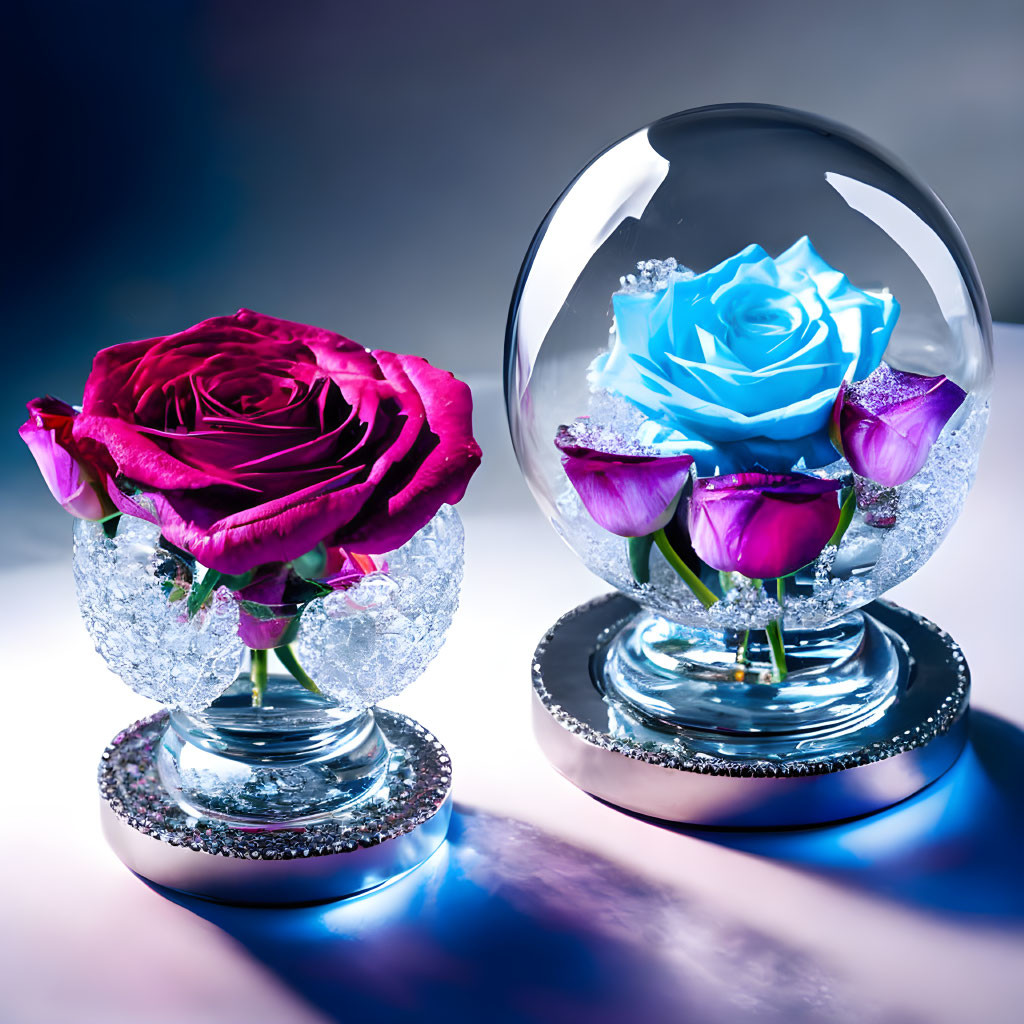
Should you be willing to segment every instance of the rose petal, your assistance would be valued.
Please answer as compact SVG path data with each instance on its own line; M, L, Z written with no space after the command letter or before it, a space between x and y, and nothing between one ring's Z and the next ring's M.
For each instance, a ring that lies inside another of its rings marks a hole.
M561 453L563 467L584 506L598 525L615 534L627 537L645 536L665 527L674 515L680 494L690 474L695 459L690 455L652 456L617 455L579 445L563 427L554 440Z
M749 578L774 578L789 575L813 561L820 553L836 529L841 514L836 492L841 488L840 482L795 474L746 473L698 480L689 504L689 528L693 547L704 562L718 571L738 572Z
M291 561L326 540L362 551L387 551L404 543L446 503L459 500L481 456L471 432L471 400L467 386L419 358L368 351L338 334L241 310L233 317L214 318L178 334L114 347L97 354L74 436L106 446L119 473L139 490L116 498L119 508L157 520L169 541L191 552L203 564L226 573L240 573L262 563Z
M883 364L865 380L843 389L837 397L832 413L831 433L837 448L847 459L855 473L888 487L898 486L917 474L926 462L932 446L946 424L966 398L966 391L944 376L929 377L897 370Z

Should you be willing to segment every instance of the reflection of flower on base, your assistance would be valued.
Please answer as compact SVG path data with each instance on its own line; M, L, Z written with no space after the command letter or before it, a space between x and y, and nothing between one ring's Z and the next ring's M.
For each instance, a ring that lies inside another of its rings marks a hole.
M610 351L594 361L590 382L632 403L650 418L638 441L663 447L667 453L694 455L700 475L750 470L787 471L795 467L816 468L834 459L826 430L835 396L843 383L862 379L877 368L899 314L899 305L887 291L876 295L858 289L817 254L806 235L774 260L755 244L701 274L676 270L655 285L628 287L612 296L616 332Z

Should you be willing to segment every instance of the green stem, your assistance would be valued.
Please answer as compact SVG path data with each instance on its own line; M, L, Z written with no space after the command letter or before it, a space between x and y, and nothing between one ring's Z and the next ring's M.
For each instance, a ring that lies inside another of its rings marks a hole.
M785 578L778 578L776 582L776 592L777 600L780 606L780 617L767 625L766 631L769 643L773 667L773 681L778 682L784 681L788 673L786 661L782 623L782 610L785 605Z
M766 630L770 648L773 667L773 682L783 682L787 675L786 661L781 627L778 620L774 620L767 625Z
M736 660L738 664L745 665L749 664L749 658L748 654L749 644L749 630L745 630L742 635L741 640L737 648Z
M836 528L826 546L838 546L850 525L856 508L856 498L855 491L852 487L847 489L842 502L839 520Z
M250 649L251 662L250 675L252 686L252 706L256 708L262 707L267 684L268 672L268 651L264 649Z
M274 649L278 659L290 674L306 689L313 693L319 694L322 692L313 680L300 665L290 645L285 644Z
M708 609L719 600L713 593L693 572L672 548L663 529L657 531L654 535L654 541L665 558L702 604Z
M642 585L648 583L650 579L650 570L649 561L654 539L654 535L647 535L640 537L633 537L627 538L627 547L630 564L633 575L637 582Z

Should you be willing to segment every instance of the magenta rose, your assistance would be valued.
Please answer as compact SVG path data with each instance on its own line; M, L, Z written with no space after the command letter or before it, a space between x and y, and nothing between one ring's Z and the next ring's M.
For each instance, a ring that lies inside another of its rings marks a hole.
M123 512L156 521L169 541L191 553L201 564L227 574L241 574L263 564L293 561L321 544L374 554L401 546L445 504L459 501L481 457L471 431L471 396L468 386L419 357L367 350L351 340L325 330L241 310L236 315L209 319L177 334L118 345L98 352L85 388L83 407L72 428L75 441L96 443L108 452L117 474L110 496Z
M840 510L837 493L842 488L839 481L822 479L801 474L767 474L753 472L698 480L689 504L689 530L693 548L705 563L719 571L738 572L749 578L763 579L787 576L813 561L832 537L839 522Z

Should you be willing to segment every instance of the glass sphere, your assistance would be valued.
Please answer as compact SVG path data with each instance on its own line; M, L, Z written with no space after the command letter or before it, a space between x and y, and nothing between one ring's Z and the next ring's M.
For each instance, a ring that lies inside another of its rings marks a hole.
M558 198L531 243L517 282L507 329L505 365L506 399L514 447L533 494L558 532L592 571L648 608L690 627L761 629L785 612L786 625L813 630L867 603L914 573L933 553L958 515L974 476L987 418L992 363L990 315L974 262L955 223L933 193L860 135L818 117L768 105L725 105L678 112L627 136L590 161Z

